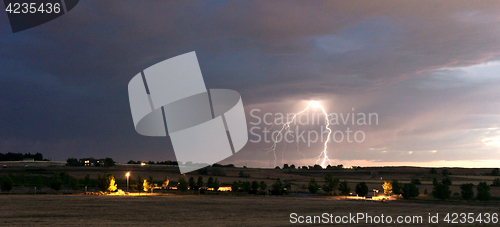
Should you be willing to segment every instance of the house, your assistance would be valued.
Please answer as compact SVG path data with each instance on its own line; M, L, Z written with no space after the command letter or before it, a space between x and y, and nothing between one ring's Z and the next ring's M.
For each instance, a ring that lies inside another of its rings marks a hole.
M105 162L105 159L95 159L91 157L89 158L78 159L81 166L104 166Z

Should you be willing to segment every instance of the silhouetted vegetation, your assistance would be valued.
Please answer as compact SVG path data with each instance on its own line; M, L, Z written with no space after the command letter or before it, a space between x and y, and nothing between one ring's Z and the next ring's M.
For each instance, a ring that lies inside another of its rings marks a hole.
M309 182L308 187L309 192L313 194L316 194L320 187L320 186L316 181L314 177L312 177Z
M22 161L25 159L32 159L35 161L44 161L43 156L41 153L32 154L30 153L24 153L26 154L18 153L13 153L10 152L6 153L0 153L0 161Z
M347 181L345 180L339 184L339 190L341 194L342 195L349 195L350 193L350 188Z
M480 182L477 187L477 199L481 201L488 201L491 197L490 190L490 186L485 182Z
M369 191L368 187L365 182L361 182L357 184L355 188L355 191L358 196L362 196L362 197L367 195L368 193L368 189Z
M402 195L404 199L409 199L413 198L418 197L420 193L419 190L419 189L415 184L411 183L409 184L404 184L401 195Z
M463 199L468 200L472 199L474 195L474 185L471 183L467 183L469 184L462 184L460 187L461 191L461 195Z

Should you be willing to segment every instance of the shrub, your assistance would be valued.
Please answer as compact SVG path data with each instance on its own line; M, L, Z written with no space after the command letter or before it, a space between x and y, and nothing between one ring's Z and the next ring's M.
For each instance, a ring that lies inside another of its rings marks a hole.
M246 192L250 191L251 185L252 184L248 181L244 181L246 182L243 182L240 184L244 192Z
M463 199L468 200L473 198L474 192L473 187L475 186L471 183L467 183L469 184L462 184L460 187L461 191L461 195Z
M499 176L500 175L500 171L499 168L496 168L492 170L491 175L494 176Z
M411 180L411 184L417 185L421 185L421 181L417 178L412 178Z
M251 185L251 189L256 191L257 190L258 190L260 186L258 182L259 181L252 181Z
M308 189L310 193L315 194L316 194L320 187L320 186L316 181L314 177L312 177L309 182Z
M97 188L98 186L99 190L104 191L108 190L110 184L109 179L106 175L102 175L98 174L97 181Z
M115 163L113 159L108 157L106 159L105 157L104 166L106 167L110 167L115 166Z
M369 191L368 187L365 182L361 182L357 184L355 190L357 195L360 196L364 197L365 196L368 194L368 189Z
M491 197L490 191L490 187L486 182L482 182L478 184L477 189L477 196L478 200L483 201L488 201Z
M8 192L12 190L13 188L13 181L11 177L9 176L4 177L1 181L1 189L2 191L6 191Z
M500 185L500 178L495 178L492 185L491 186L499 187Z
M276 182L272 185L272 189L271 193L274 195L283 195L284 193L284 188L283 184L279 178L278 178Z

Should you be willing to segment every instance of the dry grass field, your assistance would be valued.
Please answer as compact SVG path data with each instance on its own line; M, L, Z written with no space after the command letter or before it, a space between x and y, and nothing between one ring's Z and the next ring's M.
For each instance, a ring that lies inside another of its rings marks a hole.
M235 196L179 195L145 196L96 196L74 195L0 195L0 226L78 226L88 225L111 226L171 226L175 225L182 226L290 226L290 213L296 213L300 215L320 215L325 212L335 215L343 216L352 213L367 213L372 216L389 215L395 218L399 215L423 216L423 223L418 226L428 226L428 213L434 214L439 212L441 221L446 213L452 212L483 213L500 213L500 208L496 206L477 206L438 204L433 205L401 202L374 202L337 200L330 197ZM375 225L375 223L367 224L363 220L353 226L360 225L364 226ZM440 226L447 224L440 221Z
M429 195L424 195L424 191L432 192L432 180L435 176L439 180L443 179L439 168L437 174L431 174L429 168L406 167L377 167L354 169L320 170L291 170L228 168L220 168L223 172L222 176L212 176L219 179L221 186L229 186L234 181L265 181L269 188L278 178L291 184L291 196L260 196L243 193L236 194L228 192L218 194L194 195L189 192L183 193L164 191L153 196L109 196L83 195L84 189L83 184L76 193L66 185L61 191L57 192L45 185L39 195L33 195L33 185L28 181L23 184L19 183L21 175L29 180L39 175L49 180L56 174L63 172L74 178L82 180L88 173L92 179L96 179L98 174L112 174L117 178L118 188L125 190L126 186L125 172L131 171L131 184L138 174L147 179L151 175L159 184L166 175L174 184L181 175L176 167L153 165L118 165L110 168L98 167L68 167L60 163L32 163L27 166L17 163L8 163L7 168L0 169L0 178L9 175L14 176L14 189L9 193L0 193L0 226L60 226L79 226L88 225L111 226L135 226L139 225L154 226L166 225L199 226L290 226L290 213L296 213L303 216L327 213L337 216L364 213L372 216L389 215L395 218L400 215L407 216L423 216L421 227L428 225L428 214L439 213L439 226L448 225L443 220L446 213L500 213L499 199L500 195L500 187L491 187L491 195L495 198L486 204L476 201L468 204L458 196L460 183L472 183L476 185L481 181L486 181L490 185L495 177L489 176L492 169L479 169L448 168L453 184L450 188L455 195L446 204L436 200ZM402 201L360 201L346 200L342 197L321 195L311 196L305 187L311 177L315 177L321 185L326 174L348 181L353 193L357 182L366 182L370 188L382 190L382 180L396 179L406 184L412 178L419 178L422 183L419 187L421 196L412 202ZM202 176L205 181L212 175L213 168L209 168L207 173L202 174L197 172L186 174L185 178ZM375 223L365 223L365 219L350 225L378 225ZM97 191L96 186L89 186L87 191ZM242 170L249 178L239 177ZM485 225L476 222L473 225ZM402 225L393 223L389 226Z

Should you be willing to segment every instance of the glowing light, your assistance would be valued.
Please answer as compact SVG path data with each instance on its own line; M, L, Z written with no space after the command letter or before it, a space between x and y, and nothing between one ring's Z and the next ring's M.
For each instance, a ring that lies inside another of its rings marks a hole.
M143 162L142 161L141 166L145 166L147 164Z
M127 178L130 176L130 172L128 172L125 174Z
M290 129L290 124L295 121L296 117L304 113L311 108L315 111L318 109L324 114L325 118L325 127L328 132L327 138L325 142L322 150L317 158L316 164L320 163L319 165L325 168L329 165L331 165L330 160L327 154L327 150L328 146L327 145L330 140L330 138L332 131L330 128L329 116L323 106L318 102L313 100L309 102L307 107L301 111L293 115L291 119L285 123L283 125L276 135L274 139L274 143L271 147L267 149L268 153L273 151L274 157L274 166L276 166L276 150L278 138L279 135L285 136L288 132L293 138L293 133ZM297 139L297 150L301 155L305 157L305 155L300 152L298 144L299 141ZM282 134L285 130L284 135ZM283 152L282 157L283 159Z

